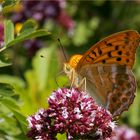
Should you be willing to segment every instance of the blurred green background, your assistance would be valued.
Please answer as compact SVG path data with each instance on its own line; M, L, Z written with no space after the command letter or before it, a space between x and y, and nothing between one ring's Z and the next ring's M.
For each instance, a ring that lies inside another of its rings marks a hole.
M66 76L62 73L63 69L63 63L66 62L64 55L57 40L59 38L65 50L68 59L74 54L83 54L87 50L94 44L103 38L114 33L125 30L130 29L136 30L140 33L140 0L129 1L125 0L117 1L100 0L94 1L76 1L72 0L64 1L66 0L46 1L25 1L23 0L22 3L15 8L4 14L1 20L2 21L6 18L11 19L14 23L17 29L21 23L31 18L37 21L39 27L48 29L52 34L51 36L47 37L42 37L35 39L22 42L5 51L4 55L11 59L12 63L12 66L5 67L0 69L0 82L9 83L14 86L16 94L20 96L17 101L21 109L22 114L26 116L30 115L34 113L40 108L47 107L47 99L53 90L63 86L68 85L68 80ZM138 48L137 51L135 64L133 69L137 82L137 90L136 97L133 103L128 111L124 112L117 123L122 124L126 124L133 128L140 133L140 48ZM0 121L0 131L6 135L5 139L11 139L8 137L15 137L12 139L17 139L20 134L20 130L18 128L18 124L16 124L14 118L9 117L12 115L10 111L1 105L0 117L5 119ZM11 123L12 127L7 124ZM44 57L40 57L42 54Z

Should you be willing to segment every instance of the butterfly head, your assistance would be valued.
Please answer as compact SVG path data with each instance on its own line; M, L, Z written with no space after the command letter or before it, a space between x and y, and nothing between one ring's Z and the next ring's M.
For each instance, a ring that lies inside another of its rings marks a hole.
M76 54L78 55L74 55L71 57L69 62L64 63L64 67L63 68L64 72L69 76L67 77L71 76L72 72L75 71L76 68L78 63L82 57L82 55Z
M69 64L72 68L76 69L77 65L81 59L82 57L82 55L78 54L74 55L70 58Z

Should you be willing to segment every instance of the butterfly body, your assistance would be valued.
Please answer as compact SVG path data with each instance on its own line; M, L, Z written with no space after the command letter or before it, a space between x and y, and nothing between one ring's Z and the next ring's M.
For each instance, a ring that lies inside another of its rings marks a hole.
M95 99L97 103L105 107L115 116L119 115L125 110L127 110L131 103L132 103L135 96L136 86L135 78L133 74L132 69L134 63L136 50L140 42L140 36L137 32L132 30L128 30L128 31L121 32L116 34L114 34L100 41L94 45L83 55L77 55L73 56L70 60L70 62L65 64L65 70L64 70L72 82L75 86L79 86L78 85L83 78L86 78L86 88L88 93ZM69 67L69 71L66 72L66 67ZM83 89L82 85L80 88Z

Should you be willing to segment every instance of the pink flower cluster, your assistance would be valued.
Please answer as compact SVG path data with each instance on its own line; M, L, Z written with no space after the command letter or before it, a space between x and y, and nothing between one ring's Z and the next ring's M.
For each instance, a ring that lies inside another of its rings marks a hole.
M55 134L53 130L53 126L51 126L52 121L50 116L49 118L49 116L48 111L43 109L40 109L36 114L29 117L28 118L27 120L29 124L29 128L30 128L32 129L28 132L27 136L33 139L42 140L55 140L56 132Z
M115 132L114 136L113 136L108 140L140 140L140 136L137 134L135 130L131 129L126 126L120 126L122 127L117 127L114 132Z
M105 139L111 137L112 133L113 129L114 131L115 124L112 120L112 115L107 111L101 107L98 106L95 102L92 97L89 97L86 93L82 92L75 88L70 89L64 88L60 89L56 90L58 91L54 91L48 100L49 106L49 108L45 110L42 109L34 115L28 118L29 126L30 129L28 133L28 136L33 139L46 140L54 140L57 133L66 133L67 135L67 140L83 138L84 139L94 139L98 140Z

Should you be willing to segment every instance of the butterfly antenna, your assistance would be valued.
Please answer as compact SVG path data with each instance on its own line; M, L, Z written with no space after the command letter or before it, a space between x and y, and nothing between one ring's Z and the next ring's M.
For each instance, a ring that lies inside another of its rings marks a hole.
M61 43L60 39L58 37L57 41L58 40L60 47L61 50L66 61L67 63L68 61L68 60L66 56L66 54L64 48Z

